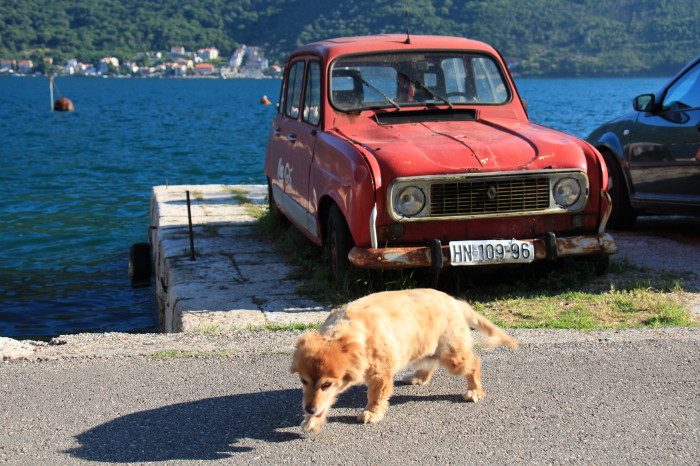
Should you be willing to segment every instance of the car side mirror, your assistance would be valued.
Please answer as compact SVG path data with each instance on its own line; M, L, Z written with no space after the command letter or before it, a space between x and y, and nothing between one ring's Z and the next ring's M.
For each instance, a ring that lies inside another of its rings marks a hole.
M634 110L644 112L652 112L655 110L656 106L655 98L654 94L644 94L636 97L633 101L633 106Z

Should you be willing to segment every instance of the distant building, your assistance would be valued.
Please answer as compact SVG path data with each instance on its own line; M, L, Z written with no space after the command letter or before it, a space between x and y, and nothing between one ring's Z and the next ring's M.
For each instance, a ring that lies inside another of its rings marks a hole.
M173 57L184 56L186 55L186 51L184 47L180 46L175 46L170 48L170 50L169 55Z
M105 57L100 60L98 65L98 69L100 73L105 74L110 71L110 65L115 69L119 69L119 60L115 57Z
M135 62L127 62L125 68L126 66L127 71L128 71L133 74L137 74L139 72L140 68Z
M29 74L34 66L32 61L30 60L21 60L18 65L18 72L24 74Z
M157 61L161 59L162 57L162 53L160 52L154 52L148 51L150 52L137 52L134 58L138 60L139 59L147 59L151 61Z
M195 65L195 70L197 74L202 75L211 75L216 73L216 69L213 65L206 63L202 63Z
M259 47L243 45L236 49L228 62L230 69L229 73L233 77L240 77L259 78L263 77L265 71L269 66L268 60L262 57Z
M0 63L0 73L13 73L14 71L15 66L15 62L11 60L1 60Z
M219 57L219 53L218 49L214 47L210 47L210 48L199 49L197 52L197 56L198 56L203 60L211 60L215 59Z
M78 73L82 71L79 67L79 62L74 58L67 60L65 67L64 65L64 73L71 75Z

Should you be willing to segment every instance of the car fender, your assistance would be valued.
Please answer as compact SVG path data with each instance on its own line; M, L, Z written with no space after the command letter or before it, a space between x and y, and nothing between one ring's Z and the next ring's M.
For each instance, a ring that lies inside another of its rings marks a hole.
M618 137L615 133L611 132L607 132L602 134L594 144L599 151L601 147L605 148L614 155L621 167L623 163L623 152L622 145Z
M370 243L371 239L370 219L376 202L375 189L375 176L367 160L369 158L362 147L356 145L337 134L329 133L322 133L317 141L314 162L311 167L310 180L310 193L312 197L312 205L316 206L316 215L318 219L318 236L323 239L325 219L332 203L338 206L346 220L355 244L365 245Z

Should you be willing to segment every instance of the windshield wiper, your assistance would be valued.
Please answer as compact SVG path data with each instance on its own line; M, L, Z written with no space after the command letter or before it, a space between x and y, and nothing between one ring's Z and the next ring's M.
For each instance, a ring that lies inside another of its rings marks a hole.
M446 98L439 95L430 89L421 82L417 80L411 78L403 72L398 72L398 74L402 76L417 88L425 92L434 99L440 100L446 104L453 110L453 104Z
M359 77L360 81L365 85L385 99L385 100L391 104L399 110L401 110L401 108L399 104L389 97L383 92L373 85L361 77Z

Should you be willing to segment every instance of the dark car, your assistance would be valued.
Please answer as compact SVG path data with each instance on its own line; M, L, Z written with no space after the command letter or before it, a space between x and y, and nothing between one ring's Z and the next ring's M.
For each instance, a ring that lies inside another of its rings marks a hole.
M638 215L646 214L661 215L687 215L700 216L700 55L680 71L668 84L655 94L644 94L636 97L633 102L634 111L605 124L594 131L586 139L604 155L610 178L609 189L613 204L611 216L608 224L611 228L623 229L632 227Z

